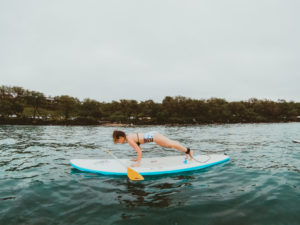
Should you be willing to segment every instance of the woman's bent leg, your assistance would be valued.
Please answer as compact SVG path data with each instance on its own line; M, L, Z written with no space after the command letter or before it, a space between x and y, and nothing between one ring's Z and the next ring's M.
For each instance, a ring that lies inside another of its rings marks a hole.
M179 142L171 140L168 138L158 133L156 133L154 137L154 142L158 145L163 147L176 149L185 153L186 153L187 149L188 148L183 147ZM191 149L190 154L192 156L193 156L193 152Z

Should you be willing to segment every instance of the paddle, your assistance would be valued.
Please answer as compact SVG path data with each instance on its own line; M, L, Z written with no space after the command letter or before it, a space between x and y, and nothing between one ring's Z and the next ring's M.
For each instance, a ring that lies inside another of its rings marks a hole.
M108 150L107 149L106 153L111 155L114 158L123 166L127 168L127 176L128 176L130 180L144 180L144 177L137 172L131 168L127 166L116 157L113 153Z

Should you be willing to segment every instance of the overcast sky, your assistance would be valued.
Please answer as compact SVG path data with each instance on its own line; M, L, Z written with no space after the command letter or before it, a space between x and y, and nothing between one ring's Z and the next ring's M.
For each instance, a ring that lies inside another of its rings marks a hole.
M43 92L46 96L69 95L81 99L88 98L108 102L113 100L126 99L144 100L151 99L159 103L165 96L175 96L179 95L196 99L217 97L229 100L246 100L252 97L275 100L280 99L300 101L300 0L183 0L179 1L149 0L111 0L107 1L95 0L34 0L0 0L0 85L20 86L26 89Z

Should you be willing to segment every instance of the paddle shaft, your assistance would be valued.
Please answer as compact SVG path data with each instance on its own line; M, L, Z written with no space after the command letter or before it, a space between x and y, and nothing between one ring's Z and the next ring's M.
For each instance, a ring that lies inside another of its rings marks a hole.
M120 160L111 152L109 151L107 151L105 152L109 154L114 158L122 165L126 168L127 168L127 176L128 176L130 180L144 180L144 177L138 173L138 172L127 166Z
M109 154L115 159L122 165L127 168L129 167L126 165L120 160L111 152L109 151L105 151Z

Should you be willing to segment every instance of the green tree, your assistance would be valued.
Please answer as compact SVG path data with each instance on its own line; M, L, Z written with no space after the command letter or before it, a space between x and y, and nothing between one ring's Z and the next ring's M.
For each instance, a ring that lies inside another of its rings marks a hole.
M2 117L6 117L12 114L11 106L11 102L8 100L4 99L0 99L0 116Z
M81 103L79 111L79 115L82 117L91 117L95 119L100 119L102 114L100 110L100 103L97 101L89 99L86 99Z
M32 106L33 108L33 118L36 119L36 115L39 114L39 108L43 106L44 103L45 105L46 99L43 93L32 91L30 93L29 91L25 97L27 105L28 104Z
M208 100L207 101L209 113L208 117L210 120L210 122L224 122L228 120L228 119L231 115L230 111L228 108L228 104L226 100L218 98L212 98Z
M126 100L122 99L121 101L120 99L120 107L121 111L125 117L126 117L128 121L136 121L139 113L139 106L137 101L135 100Z
M69 116L75 116L79 113L77 111L79 107L80 103L80 101L76 98L71 97L67 95L61 95L63 96L55 97L55 101L57 105L57 107L64 117L65 120L67 120L71 117Z

